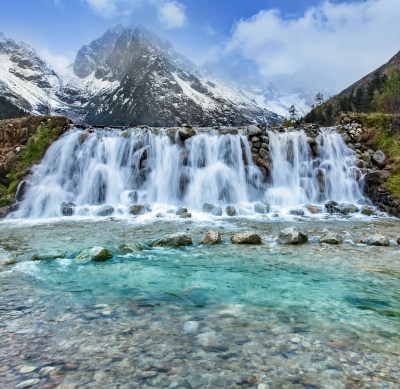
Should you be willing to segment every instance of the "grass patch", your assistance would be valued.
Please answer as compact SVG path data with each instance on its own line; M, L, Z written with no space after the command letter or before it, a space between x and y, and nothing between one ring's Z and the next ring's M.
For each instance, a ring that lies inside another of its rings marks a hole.
M37 163L42 159L46 152L48 148L55 139L55 135L53 129L47 126L39 126L39 127L35 134L33 134L26 145L22 151L22 160L25 166L29 166L33 164Z

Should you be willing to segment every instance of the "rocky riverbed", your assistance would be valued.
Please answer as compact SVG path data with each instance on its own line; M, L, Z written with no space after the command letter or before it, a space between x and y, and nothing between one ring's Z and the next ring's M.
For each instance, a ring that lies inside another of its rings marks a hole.
M1 255L12 259L14 263L1 266L0 350L1 355L0 382L3 387L71 388L88 387L245 388L399 388L400 342L398 331L400 312L400 247L396 241L400 233L398 219L333 217L320 220L265 220L213 218L199 222L193 219L126 221L110 218L94 222L73 220L37 224L7 221L0 223ZM187 233L193 244L183 247L152 247L153 243L171 233ZM75 259L82 251L101 245L114 255L105 262L80 261ZM279 234L292 226L308 236L308 240L302 244L287 244L279 241ZM232 235L257 233L262 244L232 244ZM378 232L388 239L390 246L372 246L358 242ZM213 245L200 244L210 229L218 232L222 242ZM342 238L340 244L320 243L321 238L329 233Z

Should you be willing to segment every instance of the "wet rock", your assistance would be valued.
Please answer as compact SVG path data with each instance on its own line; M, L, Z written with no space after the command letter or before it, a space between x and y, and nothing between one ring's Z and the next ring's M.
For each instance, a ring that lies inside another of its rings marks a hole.
M254 125L251 125L247 127L247 134L249 138L251 138L255 136L259 136L262 135L262 130L258 127Z
M60 206L60 210L62 215L65 216L72 216L75 212L75 204L71 202L62 202Z
M197 331L199 326L199 322L197 321L186 321L183 326L183 328L184 332L188 333L192 333Z
M365 184L368 186L378 186L385 182L388 178L390 174L389 171L385 170L382 170L378 171L374 171L366 174L364 178Z
M112 206L108 205L105 205L101 207L95 212L96 217L97 216L108 216L113 214L115 210Z
M184 141L189 138L195 135L196 135L196 131L193 128L189 127L182 127L178 130L178 134L182 141Z
M164 236L164 237L157 241L152 244L153 247L165 247L167 246L172 247L176 247L187 246L192 245L192 238L187 234L183 232L178 232L180 233L169 234Z
M357 159L355 162L355 166L361 169L365 168L366 166L365 161L361 159Z
M15 389L27 388L35 385L39 383L40 381L39 379L36 378L27 380L21 382L15 386Z
M241 234L236 234L231 237L231 239L232 243L237 244L261 244L262 242L261 237L258 235L254 233L239 233Z
M0 267L14 264L16 263L14 255L0 248Z
M381 168L385 166L386 162L386 155L381 150L377 150L372 156L372 160L374 164Z
M140 204L138 204L130 206L129 210L129 214L134 215L140 215L145 213L146 211L146 209L144 205Z
M236 208L234 206L228 205L227 207L226 205L225 211L227 215L233 217L231 216L236 216L237 214Z
M265 149L263 148L262 147L259 151L260 158L266 160L266 161L270 161L271 160L271 156L269 152Z
M347 214L359 212L359 208L354 205L355 204L346 203L342 203L336 207L334 208L337 210L341 213L347 215Z
M138 200L138 192L135 190L128 192L128 197L131 202L132 203L136 203Z
M332 214L335 210L335 209L338 205L338 203L332 200L331 200L325 204L325 207L328 213Z
M377 246L389 246L390 244L389 239L384 236L380 234L373 234L363 238L362 238L360 242L368 245Z
M176 212L176 216L177 215L181 218L191 218L191 213L188 213L188 212L187 208L181 208Z
M311 204L307 204L306 206L305 204L305 208L312 214L317 214L321 212L322 210L321 208L315 205Z
M375 214L375 210L371 207L367 206L363 206L361 209L361 214L368 216L374 215Z
M267 202L263 203L255 203L254 206L254 212L261 214L265 214L269 213L270 209L270 204Z
M216 216L221 216L222 214L222 208L214 205L210 203L204 203L202 208L203 212L209 213Z
M400 246L400 236L399 236L396 241L398 245L399 244Z
M221 235L219 231L211 230L209 231L208 231L205 237L201 243L204 245L213 245L217 244L221 242Z
M98 246L99 247L94 247L90 249L83 250L76 258L79 261L90 261L103 262L108 260L112 258L113 254L108 250L104 247Z
M300 231L295 227L290 227L281 231L279 235L278 240L280 243L287 244L302 244L307 242L308 240L308 236L302 232Z
M322 235L319 241L321 242L319 243L334 244L340 244L344 241L343 240L342 236L336 233L329 231Z
M18 186L15 196L15 200L19 202L23 201L23 200L25 197L28 187L28 182L25 180L23 180Z
M304 214L305 214L303 210L299 209L292 209L294 210L290 210L289 213L291 215L300 216L304 216Z
M19 370L19 371L21 374L25 374L33 372L36 368L37 367L29 365L26 365L22 366Z

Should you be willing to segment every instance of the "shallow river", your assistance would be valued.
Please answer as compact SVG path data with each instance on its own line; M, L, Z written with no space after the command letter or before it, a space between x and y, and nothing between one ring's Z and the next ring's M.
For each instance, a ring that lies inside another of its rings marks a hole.
M50 221L33 224L19 221L0 222L0 248L15 256L17 263L0 267L0 387L67 388L83 387L104 388L343 388L399 388L400 384L400 247L395 241L400 234L400 220L377 218L353 219L339 218L291 220L254 220L241 218L205 220L158 219L135 221L107 218L99 220ZM193 237L194 245L186 248L150 248L150 241L168 233L186 231ZM275 241L280 230L293 224L309 234L309 243L299 246L278 245ZM115 258L103 263L93 262L79 263L73 259L83 248L103 245L113 252ZM255 231L262 236L263 245L233 245L229 240L233 232ZM375 232L383 233L391 240L391 247L370 247L356 243L357 239ZM318 239L324 228L342 233L345 242L339 246L319 244ZM210 228L220 230L223 242L216 246L203 246L199 243Z

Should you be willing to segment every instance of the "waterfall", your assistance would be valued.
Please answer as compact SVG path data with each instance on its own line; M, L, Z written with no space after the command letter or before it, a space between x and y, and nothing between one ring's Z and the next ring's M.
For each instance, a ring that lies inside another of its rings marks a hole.
M330 200L341 202L359 203L365 201L363 194L362 180L356 180L360 173L354 164L356 158L355 152L348 147L338 133L331 129L323 129L315 139L308 138L304 131L280 133L269 131L269 149L272 161L271 178L271 184L266 193L266 198L272 206L281 207L290 207L303 205L308 203L315 204Z
M24 198L19 207L10 217L17 218L59 217L63 215L62 203L72 204L76 215L95 215L100 206L111 205L116 213L127 214L131 204L144 204L148 208L156 206L173 207L186 207L191 210L202 211L203 204L208 203L218 206L235 205L241 214L241 209L253 210L253 203L268 201L274 211L280 208L299 206L309 203L317 204L329 199L357 203L363 200L361 182L357 180L354 164L355 154L345 144L338 133L326 129L313 141L303 132L268 132L272 168L268 181L257 166L252 163L252 151L245 133L232 134L215 131L200 132L183 142L175 131L134 129L123 131L97 130L91 133L75 129L68 132L50 147L41 163L35 167Z

